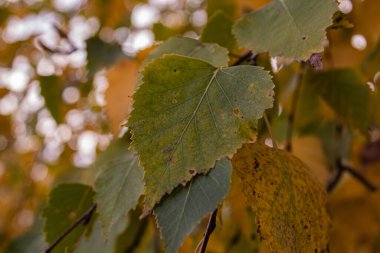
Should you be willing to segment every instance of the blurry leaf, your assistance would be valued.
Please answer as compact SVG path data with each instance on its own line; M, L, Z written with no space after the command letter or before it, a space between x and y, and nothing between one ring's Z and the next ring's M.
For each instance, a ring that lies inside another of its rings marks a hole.
M238 10L237 6L238 7L236 0L206 0L206 2L207 8L206 8L208 16L209 17L213 16L216 12L220 10L224 12L226 15L232 19L236 16Z
M309 167L312 173L318 180L322 185L326 186L328 182L329 178L329 174L328 165L324 153L323 147L321 142L319 138L312 136L308 136L304 137L300 137L293 139L292 144L293 149L292 150L293 154L303 162Z
M37 220L30 231L18 237L9 243L4 252L5 253L29 253L42 252L46 247L44 240L44 238L41 232L42 228L42 220L38 218L37 219Z
M50 244L56 240L60 236L80 217L89 210L93 203L93 199L94 193L89 186L78 184L62 184L53 189L49 196L49 201L47 206L44 211L43 216L45 219L44 230L47 242ZM52 252L57 253L65 252L65 250L72 251L74 246L88 228L88 226L82 226L77 227L62 240Z
M137 61L134 61L125 59L119 61L108 70L107 69L106 75L109 85L105 92L106 108L107 113L112 132L116 137L120 131L122 123L126 120L131 110L132 99L131 97L135 87L136 83L139 65Z
M217 208L218 204L222 202L229 190L230 180L232 169L230 161L225 159L218 162L208 175L200 175L196 177L185 187L181 187L173 192L158 205L154 210L159 227L166 246L166 252L171 253L177 252L185 236L190 233L196 224L200 222L202 218Z
M370 94L371 92L363 77L357 72L351 69L340 69L330 71L314 73L307 76L308 80L307 80L317 91L327 103L349 126L359 128L363 133L367 132L370 121Z
M101 222L98 220L95 221L91 234L88 238L83 238L80 242L78 246L74 251L74 253L110 253L114 252L115 244L116 246L116 241L120 233L122 233L126 226L128 222L127 217L122 217L113 228L110 234L106 240L103 236Z
M148 63L154 59L158 58L166 54L176 54L200 59L207 62L215 67L226 66L228 65L229 58L228 57L228 52L226 49L214 44L203 44L197 40L189 38L183 37L173 37L163 43L148 56L145 63Z
M238 21L234 28L234 32L241 47L247 47L255 52L264 52L268 51L273 56L283 56L300 60L307 60L312 53L319 52L323 50L322 42L325 37L325 28L332 23L331 19L335 11L337 11L337 5L335 0L311 0L307 1L301 0L277 0L256 11L246 15Z
M232 29L233 21L220 10L215 12L212 17L208 21L202 32L201 37L201 41L211 43L216 43L232 52L236 47L236 41L232 33Z
M269 245L273 252L320 252L327 247L330 222L325 206L326 198L325 190L321 186L311 175L309 169L298 159L290 154L283 151L270 148L261 144L245 144L232 159L233 166L242 180L243 190L252 208L256 215L259 232Z
M89 73L88 74L91 78L98 71L102 69L111 65L119 59L126 57L122 51L120 45L107 43L96 37L94 37L87 40L87 64Z
M60 77L53 75L51 76L40 76L39 78L41 91L41 95L44 99L45 101L45 105L57 123L61 123L62 119L61 110L60 108L61 104L61 84Z
M239 2L240 7L244 13L245 12L248 10L256 10L262 7L272 1L273 0L254 0L256 1L248 0L238 0Z
M365 57L363 62L361 65L361 69L371 81L374 80L375 74L379 72L380 70L380 39L379 41L373 50Z
M124 232L118 236L115 246L115 248L114 252L116 253L120 253L133 252L138 246L141 240L148 225L148 220L146 219L139 219L139 215L140 213L136 210L130 212L129 221L128 225Z
M155 40L158 41L164 41L174 36L179 35L185 32L188 27L184 26L176 27L168 27L166 26L161 23L155 23L153 26L152 30L155 36Z
M138 152L140 161L145 171L145 214L151 210L164 194L168 193L181 183L187 182L197 173L204 173L214 166L215 161L226 156L232 155L241 144L247 140L256 137L251 128L255 126L258 119L262 117L264 110L272 106L272 94L273 84L268 73L260 68L252 66L243 66L224 68L216 68L205 62L197 59L175 55L166 55L150 63L143 71L143 83L134 95L134 109L127 124L131 129L133 141L131 147Z
M119 139L111 144L99 157L95 165L100 170L100 174L95 183L95 189L96 193L95 198L98 205L98 212L107 238L113 225L123 216L127 216L129 211L136 207L139 198L143 190L143 170L139 167L137 159L135 155L128 151L128 143L123 139Z

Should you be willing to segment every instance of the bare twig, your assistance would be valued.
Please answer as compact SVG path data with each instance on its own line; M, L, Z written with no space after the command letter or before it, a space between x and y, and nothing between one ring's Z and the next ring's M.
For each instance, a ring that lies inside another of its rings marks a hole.
M263 116L264 120L268 131L271 139L272 139L272 143L274 148L277 150L278 150L278 146L273 134L271 126L268 118L265 112L264 111Z
M217 213L218 209L215 209L211 215L205 232L204 235L203 239L201 240L201 244L199 253L205 253L209 239L216 227L216 221ZM197 252L196 250L195 252Z
M336 166L338 170L336 175L327 186L327 190L328 192L332 192L335 188L341 179L343 175L344 171L348 173L365 186L369 191L373 192L377 190L377 187L374 185L367 179L361 174L352 168L343 164L341 161L341 159L337 159L336 164Z
M253 56L253 53L250 51L247 52L247 53L241 56L240 57L237 61L232 64L232 66L236 66L240 65L246 61L250 60Z
M85 213L72 225L55 241L45 250L45 253L50 253L64 238L78 226L81 224L86 225L90 222L92 215L96 209L97 207L96 203L95 205L94 203L89 210Z
M39 39L37 39L37 44L45 51L49 53L54 54L68 55L78 50L78 49L68 35L67 32L60 28L58 25L54 24L52 25L62 40L66 41L70 48L68 50L57 47L53 48L47 45L42 41Z

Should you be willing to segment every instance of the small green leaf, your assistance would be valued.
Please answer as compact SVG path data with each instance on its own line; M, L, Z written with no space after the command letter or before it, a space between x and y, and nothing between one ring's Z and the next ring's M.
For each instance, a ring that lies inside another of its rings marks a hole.
M264 145L255 143L256 144L245 144L232 159L233 166L242 180L243 191L246 196L248 201L256 215L257 226L261 235L267 242L273 252L283 253L296 252L323 252L327 248L330 220L326 208L326 193L322 186L311 175L310 169L297 158L284 151L271 148Z
M227 66L229 61L228 55L228 51L226 49L215 44L204 44L194 39L183 37L173 37L163 43L148 56L144 64L150 63L154 59L158 58L166 54L176 54L200 59L207 62L212 65L216 67Z
M43 216L45 219L44 229L46 242L50 244L56 240L60 236L84 214L89 210L93 203L93 199L94 193L91 187L79 184L62 184L52 190L49 196L49 201L47 206L44 210ZM87 229L89 227L81 225L77 227L72 231L54 248L53 253L58 253L65 252L65 250L72 251L75 245Z
M135 155L128 151L128 144L126 140L121 139L112 143L105 152L101 154L95 164L95 167L101 171L99 176L96 181L95 188L96 193L95 198L99 208L98 211L104 230L106 237L109 235L112 227L121 216L126 216L130 210L136 207L139 198L143 190L143 170L139 167L137 159Z
M125 57L126 57L121 49L120 45L107 43L96 37L94 37L87 40L87 63L89 73L88 74L91 78L95 73L103 68L111 65L119 59Z
M360 129L363 133L367 132L370 121L370 96L371 92L363 77L357 71L350 69L340 69L338 70L333 70L324 72L310 73L307 77L307 82L311 84L332 109L337 113L339 117L345 121L349 126Z
M230 51L234 51L236 48L236 41L232 33L232 27L233 23L232 19L219 10L209 19L201 34L201 41L211 43L216 43L223 47L227 48Z
M206 8L208 16L209 17L213 16L217 11L223 11L226 15L232 19L235 17L238 12L237 0L207 0L206 2L207 8Z
M110 253L114 252L114 250L118 236L123 232L127 225L128 221L127 217L122 217L113 228L107 240L103 239L102 226L100 220L96 220L90 236L81 240L78 246L73 253Z
M309 58L312 53L319 52L323 50L322 42L325 37L325 29L332 24L332 16L337 10L336 0L276 0L256 11L248 14L238 21L234 27L234 32L241 47L247 47L256 52L268 52L273 56L283 56L300 60L305 60Z
M127 124L131 129L133 142L130 147L138 152L140 161L145 171L145 214L151 210L161 197L175 188L178 184L187 182L197 173L204 173L214 166L215 161L223 157L233 155L238 147L244 142L255 137L255 132L251 129L257 125L257 120L261 118L264 110L271 107L273 101L272 94L274 85L269 74L259 67L249 66L242 66L223 68L216 68L208 63L197 59L176 55L166 55L148 64L143 71L143 83L134 95L134 109Z
M46 108L48 109L50 113L57 123L60 123L62 118L61 115L60 107L61 103L60 104L61 98L61 82L59 77L54 75L50 75L52 76L40 76L39 78L41 91L41 95L44 99Z
M216 209L218 205L223 201L229 190L232 167L230 161L225 159L220 161L216 164L215 168L211 170L209 174L196 176L185 188L181 186L160 203L154 210L162 238L164 239L167 253L173 253L178 252L178 249L182 243L185 236L189 234L193 230L194 226L200 222L206 215Z

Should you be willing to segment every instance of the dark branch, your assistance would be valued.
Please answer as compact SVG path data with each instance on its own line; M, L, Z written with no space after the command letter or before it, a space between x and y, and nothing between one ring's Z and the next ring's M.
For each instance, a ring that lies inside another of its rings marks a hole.
M45 253L50 253L64 238L78 226L81 224L86 225L90 222L92 215L96 209L97 207L96 203L95 205L94 203L91 208L85 213L72 225L55 241L45 250Z
M246 61L248 61L252 59L253 57L253 53L250 51L248 51L248 52L240 57L237 61L232 64L232 66L236 66L240 65Z
M343 171L348 173L365 186L369 191L373 192L377 190L377 187L374 185L367 179L361 174L350 167L345 165L341 162L341 159L337 159L336 164L336 166L338 170L336 175L327 186L327 190L328 192L332 192L340 181L343 175Z
M217 213L218 209L215 209L211 215L203 238L201 242L202 242L199 253L205 253L209 239L214 230L215 230L216 226L216 221Z
M56 47L57 48L53 48L49 46L48 46L43 42L39 39L37 39L37 44L45 51L49 53L54 54L68 55L78 50L78 49L65 31L58 26L59 25L54 24L53 26L56 31L62 40L66 41L68 43L69 47L69 49L64 49Z

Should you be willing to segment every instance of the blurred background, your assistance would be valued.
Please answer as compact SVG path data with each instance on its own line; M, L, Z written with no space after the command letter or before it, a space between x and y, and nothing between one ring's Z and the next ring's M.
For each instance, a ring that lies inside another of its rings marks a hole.
M156 43L175 35L197 38L210 15L204 0L13 0L0 0L0 252L9 242L38 225L38 215L53 185L62 182L82 182L92 184L95 176L90 167L100 152L106 149L112 139L122 135L125 130L122 126L130 110L130 94L133 89L140 64ZM380 0L342 0L339 4L340 10L347 16L340 23L345 29L330 30L326 42L325 67L330 68L358 67L370 54L379 55ZM230 7L233 17L258 8L271 1L265 0L209 1ZM367 83L372 87L380 80L380 62L367 69ZM282 60L272 59L273 70L281 68Z

